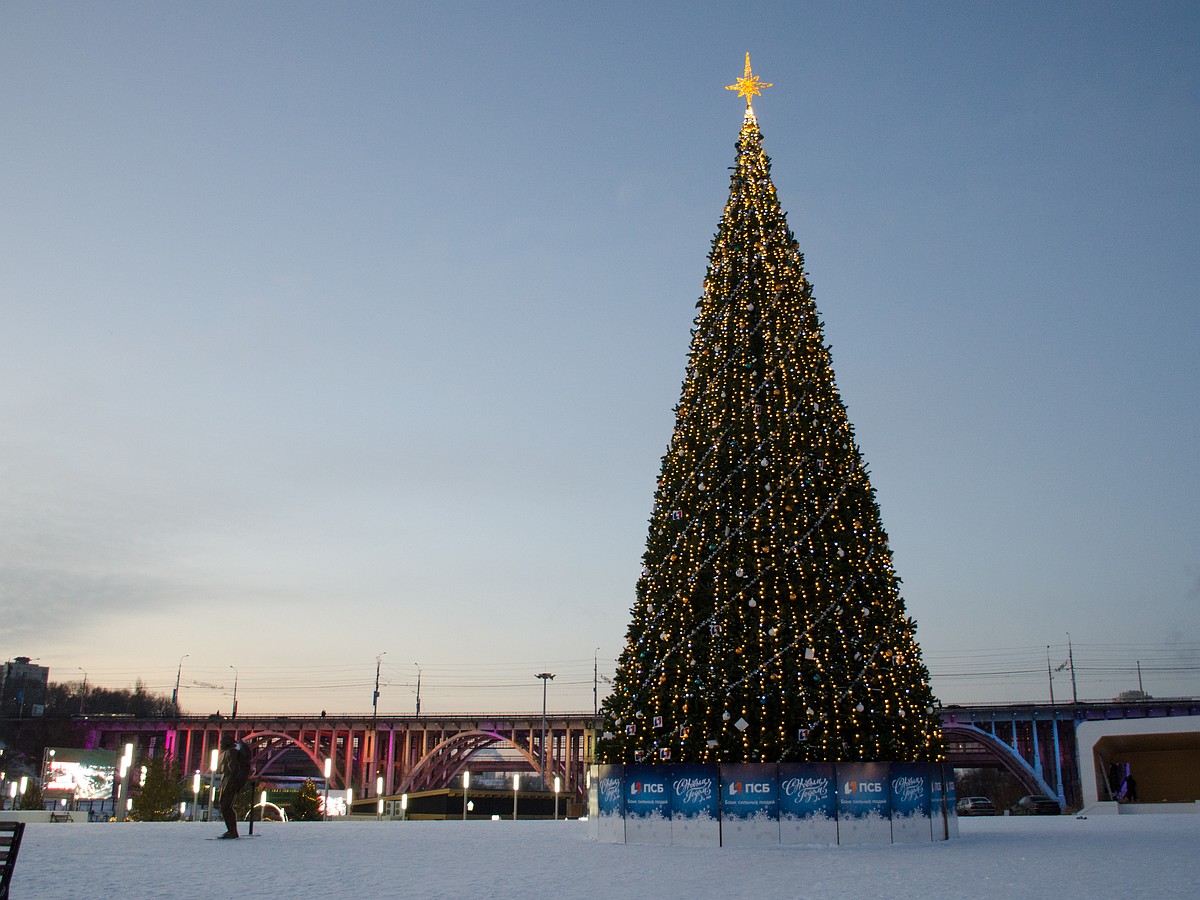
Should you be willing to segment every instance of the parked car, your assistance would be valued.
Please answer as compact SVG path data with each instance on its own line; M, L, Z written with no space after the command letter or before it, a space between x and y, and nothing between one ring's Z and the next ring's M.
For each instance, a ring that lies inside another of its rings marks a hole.
M995 806L990 799L986 797L973 796L960 799L956 805L957 814L961 816L992 816L996 814Z
M1061 815L1061 808L1057 799L1043 795L1026 795L1018 800L1010 809L1010 815Z

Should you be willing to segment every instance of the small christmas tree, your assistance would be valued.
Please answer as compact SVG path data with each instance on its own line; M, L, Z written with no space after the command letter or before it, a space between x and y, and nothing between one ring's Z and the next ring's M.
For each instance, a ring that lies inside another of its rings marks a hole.
M165 821L177 819L180 815L179 804L185 793L185 786L179 764L176 760L164 754L146 760L139 792L133 796L130 818L137 821Z
M712 245L672 439L662 462L637 597L610 697L604 702L605 730L597 751L603 761L742 762L861 760L930 761L941 757L940 725L911 619L907 616L875 495L837 387L803 258L777 198L751 99L768 85L752 74L748 53L744 77L731 87L748 100L728 200Z
M295 799L288 807L288 818L293 821L317 821L321 819L321 798L316 785L312 779L305 779Z

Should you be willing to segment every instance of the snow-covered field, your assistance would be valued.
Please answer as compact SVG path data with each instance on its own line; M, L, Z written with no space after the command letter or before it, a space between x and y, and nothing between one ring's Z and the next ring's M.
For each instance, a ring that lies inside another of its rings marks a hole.
M671 900L686 898L886 898L995 898L999 900L1097 898L1200 898L1200 815L1139 815L1129 816L964 819L957 841L915 846L739 849L600 844L588 839L586 823L574 821L258 823L254 840L207 840L220 832L219 823L48 824L28 826L11 888L14 900L101 898L284 897L313 898L603 898Z

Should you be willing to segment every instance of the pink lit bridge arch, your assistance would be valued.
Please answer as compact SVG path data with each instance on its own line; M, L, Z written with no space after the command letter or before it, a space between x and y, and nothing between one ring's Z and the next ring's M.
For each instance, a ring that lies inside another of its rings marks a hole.
M141 753L157 754L159 747L181 762L184 773L210 771L212 752L226 735L250 741L255 748L253 771L268 778L288 775L323 779L326 759L331 761L330 788L353 788L357 798L376 797L378 778L383 778L383 797L450 787L461 771L523 771L542 776L548 788L558 776L562 792L583 799L585 766L593 760L597 722L591 713L546 715L545 724L545 752L543 756L541 713L503 716L388 717L348 716L185 717L162 719L96 719L88 721L88 747L118 748L131 741L137 744Z

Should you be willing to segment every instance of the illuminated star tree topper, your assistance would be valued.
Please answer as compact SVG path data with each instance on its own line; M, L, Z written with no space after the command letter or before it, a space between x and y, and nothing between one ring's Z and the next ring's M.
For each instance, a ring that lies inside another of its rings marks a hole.
M736 91L739 95L745 97L747 105L747 115L752 117L752 97L761 94L763 88L774 86L773 84L764 82L756 75L752 74L750 55L747 51L745 59L744 75L736 80L734 84L726 86L726 90Z

